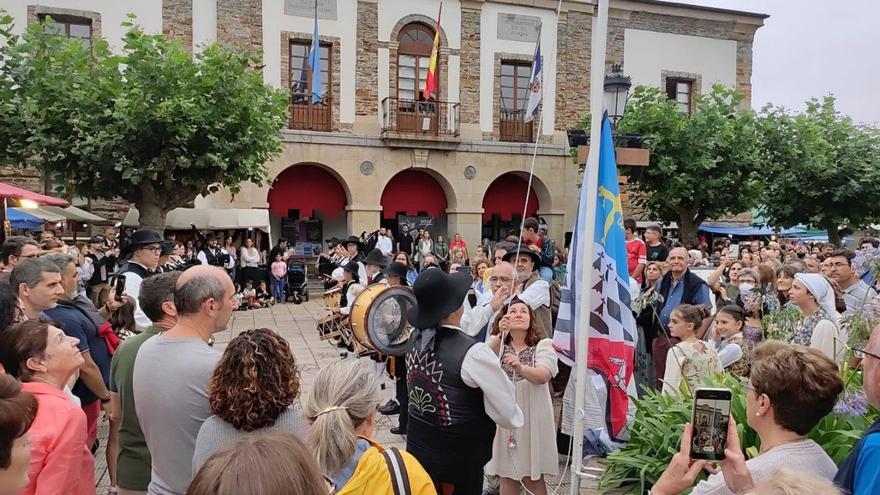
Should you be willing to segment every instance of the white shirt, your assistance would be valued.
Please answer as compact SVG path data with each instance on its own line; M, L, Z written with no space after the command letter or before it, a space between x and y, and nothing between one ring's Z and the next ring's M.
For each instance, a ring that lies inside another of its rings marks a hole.
M491 327L501 311L496 311L491 308L491 302L493 295L491 288L487 287L478 299L476 306L472 308L465 301L465 311L461 320L462 331L471 336L476 336L484 326L489 325L489 330L486 334L486 342L491 334ZM550 287L548 282L544 280L538 280L533 283L520 294L515 296L526 303L534 310L546 305L550 306ZM514 296L510 296L503 303L507 304Z
M261 257L259 251L253 246L249 251L248 248L243 246L240 251L240 255L242 266L247 267L251 267L255 268L259 265Z
M133 301L135 307L134 312L135 320L137 329L142 332L152 325L151 321L140 308L138 298L143 278L135 272L124 272L126 278L125 285L125 291L129 300ZM130 260L129 263L139 264Z
M376 247L381 251L383 255L387 256L391 254L393 250L393 244L391 239L386 236L379 235L377 240Z
M523 412L517 404L515 387L501 368L499 357L484 343L477 343L468 350L462 363L461 372L462 381L471 388L479 388L483 393L484 407L487 414L493 421L503 428L511 429L523 427L524 421ZM445 328L463 331L459 327L445 326Z
M347 305L340 308L340 314L349 315L352 307L358 295L364 290L364 286L358 283L351 283L346 292L346 299Z

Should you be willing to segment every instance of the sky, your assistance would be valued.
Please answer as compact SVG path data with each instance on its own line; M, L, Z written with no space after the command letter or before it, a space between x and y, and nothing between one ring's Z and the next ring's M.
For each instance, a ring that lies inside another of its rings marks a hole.
M784 106L793 110L803 110L805 101L831 93L837 98L836 109L860 122L880 125L880 22L880 0L677 0L678 2L762 13L771 15L755 35L753 51L753 106L757 111L767 103Z

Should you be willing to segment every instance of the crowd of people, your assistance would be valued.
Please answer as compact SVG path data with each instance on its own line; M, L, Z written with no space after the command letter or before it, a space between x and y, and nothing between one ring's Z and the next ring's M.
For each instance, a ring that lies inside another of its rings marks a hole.
M275 329L257 328L236 335L221 353L212 346L212 335L227 329L235 309L284 301L286 286L254 282L231 273L258 267L263 261L249 239L238 249L233 241L207 235L201 252L175 255L176 243L147 230L131 232L120 247L109 234L88 240L89 249L59 249L52 242L10 237L3 245L0 288L0 494L96 494L94 458L101 415L111 423L106 453L113 493L220 495L252 493L353 494L547 494L546 476L559 475L553 400L565 390L569 369L558 359L552 340L566 256L535 217L508 238L474 247L472 254L458 233L448 245L443 237L402 228L397 237L380 228L372 250L357 235L338 241L319 263L328 290L340 291L339 318L349 314L359 293L371 285L410 286L416 302L405 315L414 330L412 350L395 362L395 397L382 405L381 380L372 361L350 357L321 368L304 399L294 351ZM836 487L858 495L880 491L880 424L874 424L840 467L806 434L833 408L844 387L838 366L862 366L867 401L880 408L880 327L859 349L850 349L839 315L861 308L876 296L875 283L853 267L854 252L830 249L814 256L794 246L740 244L737 253L719 244L722 261L707 280L692 272L696 256L679 246L665 246L660 228L648 227L644 242L636 237L635 222L626 221L627 251L640 335L635 377L639 385L673 395L692 393L709 373L730 372L748 381L748 424L761 438L760 454L747 461L739 447L736 424L730 420L726 460L717 467L690 458L691 428L686 426L679 451L651 493L840 493ZM781 307L802 312L802 324L785 342L768 338L762 318ZM387 448L373 439L379 414L400 415L392 434L406 434L406 449ZM274 279L288 275L286 240L267 254ZM694 486L698 473L704 469L716 473ZM865 250L877 247L867 238Z

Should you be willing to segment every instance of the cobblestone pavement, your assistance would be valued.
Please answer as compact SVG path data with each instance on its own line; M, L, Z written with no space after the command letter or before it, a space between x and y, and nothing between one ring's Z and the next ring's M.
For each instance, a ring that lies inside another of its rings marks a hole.
M289 341L298 367L301 373L301 393L300 402L310 391L319 370L324 366L341 358L338 349L327 342L320 340L316 328L316 321L327 314L322 301L314 298L310 301L297 306L291 303L276 305L271 308L235 312L228 330L215 334L215 347L221 352L234 336L247 329L264 327L276 330ZM374 440L383 445L405 448L405 437L391 434L389 430L397 424L397 416L379 416ZM100 448L96 456L96 477L98 481L98 495L106 495L109 484L105 458L105 447L108 429L106 423L99 423ZM560 455L560 474L565 469L566 475L564 481L557 477L548 477L548 490L552 494L558 485L558 494L569 494L567 457ZM581 485L581 495L591 495L600 493L595 489L595 482L586 480ZM392 381L386 377L382 403L394 396L394 386Z

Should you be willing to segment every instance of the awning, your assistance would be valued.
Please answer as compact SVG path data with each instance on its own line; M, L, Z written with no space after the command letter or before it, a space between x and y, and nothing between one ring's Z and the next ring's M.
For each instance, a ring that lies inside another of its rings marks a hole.
M40 209L47 212L63 216L67 219L76 221L77 222L99 222L106 221L106 219L74 206L69 206L65 208L50 206L42 206Z
M269 233L269 212L265 209L203 208L177 208L167 213L166 217L165 228L171 230L189 230L193 224L197 229L214 230L253 228ZM131 207L123 222L125 226L138 227L139 215L137 208Z
M40 204L55 206L67 206L69 203L65 200L33 192L4 183L0 183L0 198L7 198L17 200L25 199L34 201Z
M701 225L698 230L707 233L724 235L745 236L795 235L805 231L802 229L781 229L778 233L769 227L735 226Z
M30 208L26 209L16 208L10 208L7 210L18 210L39 218L47 222L62 222L67 220L67 217L58 214L44 209L44 207L40 207L38 208Z
M17 229L38 230L43 227L44 221L37 217L23 211L12 208L8 208L7 211L7 216L12 228Z

